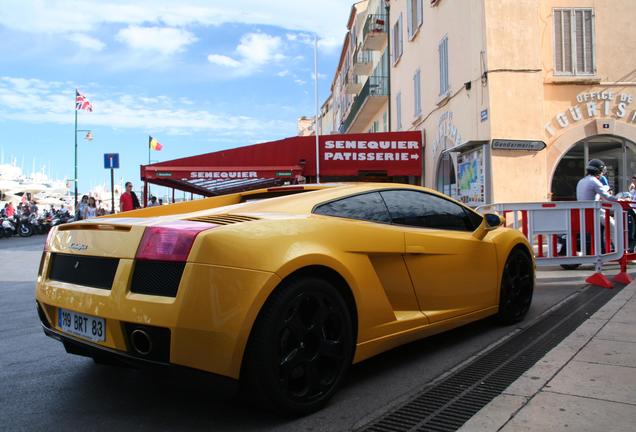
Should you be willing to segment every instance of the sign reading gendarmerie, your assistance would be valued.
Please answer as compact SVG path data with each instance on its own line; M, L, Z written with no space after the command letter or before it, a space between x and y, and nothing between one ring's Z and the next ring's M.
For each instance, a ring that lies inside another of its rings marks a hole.
M543 150L547 145L542 141L522 140L493 139L491 145L493 150L500 150L523 151L533 151L535 152Z

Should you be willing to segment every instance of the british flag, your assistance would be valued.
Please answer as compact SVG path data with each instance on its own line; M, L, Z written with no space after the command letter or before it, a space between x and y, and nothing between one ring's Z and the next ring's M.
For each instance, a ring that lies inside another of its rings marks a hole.
M76 110L85 110L89 112L92 112L93 108L91 102L83 95L76 89Z

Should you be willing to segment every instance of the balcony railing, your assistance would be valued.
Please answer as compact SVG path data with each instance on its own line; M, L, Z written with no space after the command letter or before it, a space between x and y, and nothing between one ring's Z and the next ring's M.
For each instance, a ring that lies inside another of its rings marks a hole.
M361 117L369 117L371 120L376 108L380 106L376 103L368 103L372 101L376 101L381 105L388 94L388 77L372 75L367 80L359 94L355 97L345 121L341 125L339 129L340 134L349 132L351 127L356 120Z
M353 73L366 76L370 75L373 67L373 55L372 51L362 49L360 45L356 51L354 55L353 62Z
M357 75L350 74L346 78L344 87L345 93L350 94L357 94L362 90L363 84Z
M385 15L377 15L373 14L367 16L363 29L363 39L362 48L366 50L382 50L386 44L388 25Z

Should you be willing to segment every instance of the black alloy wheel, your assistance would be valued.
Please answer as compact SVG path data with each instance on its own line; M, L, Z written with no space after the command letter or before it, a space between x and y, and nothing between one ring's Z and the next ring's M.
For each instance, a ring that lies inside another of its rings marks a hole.
M311 413L321 408L336 391L351 364L354 348L354 340L352 320L347 304L336 288L326 281L311 276L291 281L280 287L265 304L257 320L249 343L246 360L246 379L253 396L266 405L283 414L300 415Z
M512 324L520 321L524 318L528 311L532 300L534 284L534 266L529 254L518 248L514 248L511 252L505 264L502 276L498 317L501 322L505 324Z

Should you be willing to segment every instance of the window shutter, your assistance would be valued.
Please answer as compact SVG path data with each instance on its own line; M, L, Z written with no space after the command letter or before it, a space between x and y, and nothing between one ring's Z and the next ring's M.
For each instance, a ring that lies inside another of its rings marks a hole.
M414 0L408 0L407 9L407 27L409 40L412 37L414 29L413 30L412 20L413 16L412 15L412 5Z
M400 14L399 21L399 38L398 36L399 44L399 52L400 56L402 55L403 51L403 29L402 14Z
M593 44L594 40L593 17L593 11L587 9L584 13L584 36L585 58L585 72L591 74L595 73L595 67L594 48Z
M555 63L554 68L556 72L564 72L564 67L563 51L562 16L563 12L559 10L554 10L554 37Z
M439 68L439 91L440 97L444 92L444 70L443 49L443 39L439 46L438 46Z
M563 32L562 30L563 38L563 57L564 59L563 72L573 73L573 67L572 60L573 54L572 37L571 16L571 12L568 10L562 12L563 22Z
M575 32L576 40L575 38L576 68L577 72L586 72L585 61L585 52L584 33L583 10L577 10L574 12L575 18Z

